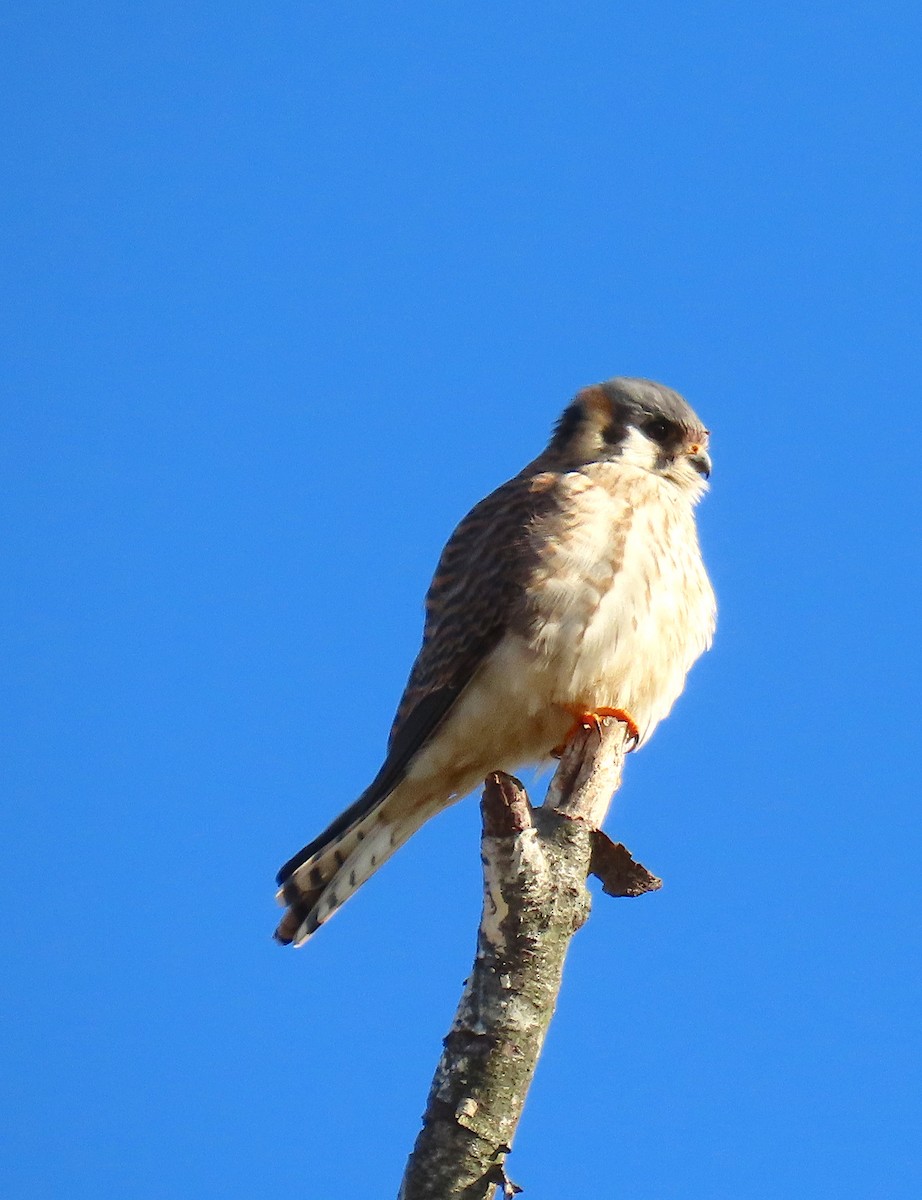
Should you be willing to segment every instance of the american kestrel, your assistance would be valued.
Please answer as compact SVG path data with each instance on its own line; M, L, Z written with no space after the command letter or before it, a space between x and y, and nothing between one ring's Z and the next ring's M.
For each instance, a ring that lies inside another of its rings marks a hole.
M624 720L639 747L672 709L692 664L710 644L715 626L716 601L700 555L694 512L710 471L707 430L679 393L645 379L615 378L582 390L562 414L545 451L470 511L447 542L427 596L423 642L395 716L383 765L365 793L279 871L280 900L288 908L275 934L279 942L301 944L429 818L473 789L488 773L546 759L582 721L609 714Z

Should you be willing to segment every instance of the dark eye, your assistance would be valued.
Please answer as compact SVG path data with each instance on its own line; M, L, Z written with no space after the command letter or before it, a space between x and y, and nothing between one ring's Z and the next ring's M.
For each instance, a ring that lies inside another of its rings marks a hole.
M656 442L661 443L665 441L668 437L670 432L670 426L666 420L659 418L653 418L644 424L643 428L646 435Z

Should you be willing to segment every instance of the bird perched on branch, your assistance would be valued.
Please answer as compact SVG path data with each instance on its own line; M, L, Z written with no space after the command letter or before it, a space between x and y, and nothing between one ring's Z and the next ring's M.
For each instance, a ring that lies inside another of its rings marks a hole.
M715 626L715 598L700 556L694 513L710 472L707 430L679 393L644 379L615 378L582 390L562 414L545 451L476 506L461 522L446 545L428 593L423 641L393 723L385 762L365 793L279 871L280 901L288 908L275 933L279 942L301 944L430 817L473 789L489 773L543 760L562 747L579 726L611 716L625 723L636 746L642 745L677 700L691 665L710 644Z

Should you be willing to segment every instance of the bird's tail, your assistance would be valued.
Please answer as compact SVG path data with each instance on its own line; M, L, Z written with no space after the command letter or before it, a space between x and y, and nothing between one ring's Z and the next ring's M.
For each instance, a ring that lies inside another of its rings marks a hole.
M287 909L275 932L275 938L282 944L302 945L423 823L431 813L424 806L407 811L403 804L397 813L388 796L368 809L361 800L283 867L277 876L280 887L277 898Z

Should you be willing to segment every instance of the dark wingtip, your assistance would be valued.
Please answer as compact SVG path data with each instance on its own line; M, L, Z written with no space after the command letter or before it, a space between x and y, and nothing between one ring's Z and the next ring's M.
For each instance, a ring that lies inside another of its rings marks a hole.
M280 887L285 885L298 868L304 864L312 855L314 849L315 843L311 843L283 864L277 873L276 878L276 882Z

